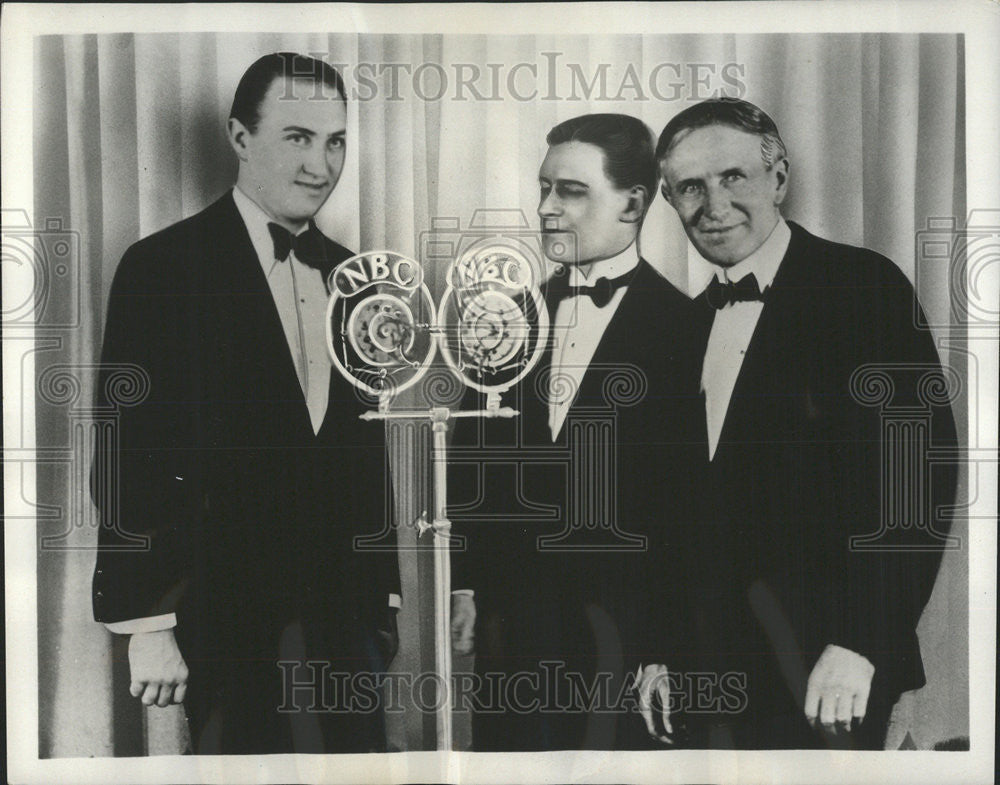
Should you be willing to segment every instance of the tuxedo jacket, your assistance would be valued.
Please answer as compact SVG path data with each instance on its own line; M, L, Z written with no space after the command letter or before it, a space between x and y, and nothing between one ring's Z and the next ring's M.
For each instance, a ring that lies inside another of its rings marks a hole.
M866 656L874 665L873 702L878 692L890 706L900 692L920 687L924 681L915 626L932 590L943 543L928 531L928 523L941 534L948 531L948 516L940 507L954 503L955 464L934 464L908 455L897 440L883 438L883 427L900 412L912 422L908 447L923 442L931 448L953 448L957 438L950 405L920 381L941 376L940 362L930 331L915 326L924 321L907 278L889 260L871 251L823 240L790 221L791 241L768 293L732 394L701 506L705 518L686 543L690 620L688 653L717 655L711 667L751 673L750 693L803 697L807 677L826 644L835 644ZM854 373L870 363L878 366L892 393L878 403L879 382L864 382ZM911 460L909 475L901 484L883 462L893 449L899 460ZM703 320L709 327L714 314L704 295L699 300ZM897 500L887 508L883 498Z
M652 656L652 607L665 602L655 587L666 577L663 556L679 526L691 520L691 488L698 486L706 448L697 377L704 345L693 302L641 260L585 372L561 430L553 444L548 422L553 340L567 340L555 334L538 365L501 400L521 413L514 419L460 420L454 443L449 514L464 542L454 547L452 587L474 589L478 613L477 653L490 649L500 624L505 646L521 653L564 660L569 652L591 649L596 618L584 614L588 606L608 622L606 649L620 645L628 663ZM484 405L482 399L465 401L467 407ZM558 303L549 301L551 322ZM566 393L558 379L552 388Z
M319 434L315 434L274 300L242 218L230 192L202 212L136 243L125 254L113 280L106 323L97 405L110 406L115 365L137 365L148 378L148 396L134 405L118 406L116 436L100 444L95 459L92 490L101 514L100 549L92 585L95 620L112 622L173 612L177 615L176 638L191 672L188 703L211 711L225 705L231 716L274 715L282 672L275 662L291 624L301 629L307 656L334 662L336 671L372 667L359 652L385 614L388 593L400 591L387 485L383 429L357 418L368 406L337 373L331 372L328 409ZM326 260L330 268L352 254L329 240ZM252 749L255 727L240 731L251 752L270 751L265 737ZM371 535L368 549L354 541L359 535ZM133 547L136 535L146 540L142 549ZM350 748L350 731L339 735Z

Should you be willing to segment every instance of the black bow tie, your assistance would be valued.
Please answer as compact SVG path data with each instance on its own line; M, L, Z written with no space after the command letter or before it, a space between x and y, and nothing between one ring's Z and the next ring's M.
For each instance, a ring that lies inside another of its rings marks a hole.
M268 223L268 228L274 244L274 256L276 260L284 262L288 259L290 253L294 251L297 259L304 264L317 269L325 274L332 266L326 258L324 237L314 223L310 220L308 230L294 235L287 229L276 223Z
M618 289L628 284L634 272L634 270L612 279L604 277L597 279L593 286L568 286L568 275L557 275L548 280L546 298L556 306L563 299L576 296L589 296L596 307L602 308L608 304L615 293Z
M726 306L737 302L764 301L764 297L761 292L756 277L751 273L736 282L721 283L714 275L706 290L706 295L708 302L713 308L720 310Z

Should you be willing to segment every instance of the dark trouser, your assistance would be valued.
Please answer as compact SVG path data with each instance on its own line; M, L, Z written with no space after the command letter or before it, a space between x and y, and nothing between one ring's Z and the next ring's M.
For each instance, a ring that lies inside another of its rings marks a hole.
M307 643L301 623L295 621L282 628L276 656L252 646L244 652L198 656L194 648L179 641L190 671L185 707L194 754L360 753L385 751L386 743L383 708L378 681L386 666L373 636L362 636L347 646L324 647L314 635Z
M890 716L899 695L890 691L877 676L873 681L866 713L862 723L854 722L850 731L842 729L831 732L819 725L812 727L805 717L804 710L783 681L778 677L772 661L767 660L749 671L750 687L746 704L738 711L731 714L686 715L682 720L687 732L684 746L713 749L816 749L883 750Z
M699 723L692 729L686 747L702 749L831 749L854 750L883 750L892 706L883 704L879 706L870 705L864 721L848 732L829 733L821 728L813 729L801 714L789 714L752 719L707 721Z
M519 607L506 614L488 608L477 618L475 679L478 689L473 698L472 726L474 751L534 751L580 749L657 749L660 744L649 737L636 707L631 677L636 667L626 662L617 625L605 608L592 604L552 604L546 607L539 602L529 608Z

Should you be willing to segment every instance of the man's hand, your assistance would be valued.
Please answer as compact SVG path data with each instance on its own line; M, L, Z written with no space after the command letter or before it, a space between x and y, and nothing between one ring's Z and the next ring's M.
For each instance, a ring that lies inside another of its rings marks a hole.
M875 669L871 662L865 657L847 649L832 644L827 646L809 676L804 707L805 716L813 727L820 723L829 733L836 733L838 728L849 731L854 717L858 717L859 722L863 721L866 712L871 684Z
M474 628L476 616L476 609L474 597L466 594L453 594L451 612L451 630L453 650L456 654L463 655L471 654L474 649Z
M143 704L147 706L156 705L164 708L171 703L181 703L184 698L189 672L175 640L173 629L152 632L136 633L131 636L128 647L131 679L130 692L133 697L140 697Z
M639 675L636 686L639 700L640 711L649 734L665 744L673 744L672 734L673 730L670 720L670 691L667 666L660 664L644 666ZM659 699L663 725L666 735L659 733L656 728L654 720L654 697Z

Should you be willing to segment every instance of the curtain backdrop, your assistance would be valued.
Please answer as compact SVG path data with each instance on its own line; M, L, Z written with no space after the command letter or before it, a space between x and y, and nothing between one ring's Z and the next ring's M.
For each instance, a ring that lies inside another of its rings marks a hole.
M913 281L933 325L948 324L953 288L946 268L916 271L915 236L930 217L965 215L963 50L959 35L720 35L538 36L240 35L235 34L43 36L36 41L34 124L35 227L54 217L79 238L78 290L53 290L54 306L79 295L79 327L37 341L36 354L38 447L64 448L70 458L39 466L36 494L40 534L54 538L38 554L39 718L42 757L172 754L184 748L186 730L179 709L143 710L129 694L126 650L92 618L90 592L96 520L85 491L89 459L88 431L79 422L93 398L93 365L98 359L109 285L121 255L131 243L205 207L233 183L237 167L223 132L235 85L249 63L268 51L295 50L343 64L348 87L362 91L349 105L347 162L341 182L317 220L326 233L358 251L386 248L419 257L433 219L450 218L465 228L477 208L523 209L528 228L536 229L537 173L550 126L584 112L623 112L639 116L658 133L676 112L719 89L757 103L774 118L788 146L792 176L785 214L825 238L868 246L892 258ZM926 746L968 733L967 553L949 553L919 630L930 683L898 705L888 744ZM432 661L430 560L406 547L399 553L406 597L401 619L402 647L394 668L414 672ZM688 285L688 243L672 210L657 196L640 238L642 253L681 289ZM427 463L421 434L408 431L394 457L403 516L420 511ZM433 749L433 720L412 710L390 718L390 741L400 749ZM46 368L69 363L80 381L72 401L45 393ZM946 327L935 330L943 358L966 376L962 336ZM456 91L456 66L479 68L478 92ZM419 82L399 67L370 72L353 68L362 63L424 65ZM440 295L444 270L440 264L428 268L427 279ZM468 722L458 719L458 746L468 745ZM500 99L491 100L491 67L499 75ZM966 432L965 402L957 405L960 432ZM413 546L413 530L403 529L400 542ZM641 89L621 88L636 73ZM648 87L653 73L659 75L657 96ZM587 84L604 73L608 87ZM436 99L443 73L449 89ZM388 78L394 70L400 78L394 92Z

